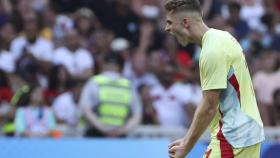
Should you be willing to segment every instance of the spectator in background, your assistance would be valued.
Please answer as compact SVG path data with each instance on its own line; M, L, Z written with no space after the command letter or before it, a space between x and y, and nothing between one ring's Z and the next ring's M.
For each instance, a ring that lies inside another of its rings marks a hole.
M35 87L30 89L28 99L29 99L28 104L21 108L18 108L16 112L15 123L16 129L16 133L18 136L31 137L50 137L52 133L52 130L56 129L55 128L55 119L53 113L51 109L44 105L43 100L42 89L39 87Z
M47 81L46 76L49 70L51 62L53 47L52 42L49 41L43 38L39 35L39 31L40 31L38 19L34 12L29 12L24 15L24 30L23 35L18 37L12 41L11 46L11 52L13 55L16 62L16 73L26 82L33 84L38 84L43 87L47 87ZM14 83L18 84L18 82L23 82L17 79ZM16 87L21 87L20 84Z
M66 33L64 38L65 42L65 46L56 49L54 53L53 59L53 63L57 65L58 64L65 66L65 67L70 74L73 79L76 79L84 81L88 79L93 73L93 69L94 63L93 59L89 51L88 51L84 48L82 48L80 44L81 40L80 36L77 31L77 30L73 29L69 29Z
M262 0L242 0L241 3L241 10L240 14L242 19L248 22L248 24L251 29L255 29L258 30L263 29L260 27L261 25L260 19L262 15L263 15L265 11L262 2Z
M43 24L42 28L41 33L40 33L42 37L51 41L55 40L54 39L54 35L53 30L55 26L56 18L57 15L53 8L49 7L47 7L43 9L41 14L43 15L41 15L42 21L42 26Z
M156 76L158 76L162 70L162 65L164 65L168 60L169 62L169 58L165 52L161 50L152 50L148 55L148 67L151 72L152 73Z
M11 104L16 108L18 108L26 105L29 104L30 96L30 91L34 88L31 88L35 86L40 87L42 86L36 86L41 84L39 84L38 73L39 75L38 69L35 65L28 63L25 68L25 72L24 70L21 76L21 80L17 80L21 83L19 83L20 87L17 88L15 93L13 97L12 96Z
M12 40L16 37L16 33L13 26L9 23L6 23L2 25L0 29L0 41L1 39L0 48L0 69L6 72L7 73L14 73L15 71L15 61L14 57L10 51L10 45Z
M280 33L277 29L277 20L275 14L269 12L265 14L261 17L261 22L264 24L266 32L265 30L265 32L262 39L262 44L264 48L273 50L278 51L280 51L280 47L279 43L280 39Z
M84 87L82 92L80 101L79 103L88 122L88 128L85 135L89 137L91 136L100 137L119 137L127 135L128 132L138 124L140 123L141 117L142 112L140 103L135 91L133 91L130 81L122 76L121 73L124 63L122 57L118 54L114 53L110 53L105 56L104 61L102 66L103 70L101 74L97 75L90 79L88 81Z
M156 109L157 115L160 125L167 126L179 126L188 127L190 124L194 113L195 107L191 102L191 93L186 89L184 84L178 82L174 82L175 73L175 64L173 63L169 62L161 66L163 67L162 71L158 77L160 84L151 88L150 93L153 100L153 104L155 109Z
M194 77L192 72L191 74L191 67L193 63L191 55L191 53L184 50L180 49L174 37L167 35L164 40L163 48L164 52L167 56L169 61L171 61L175 62L176 65L178 70L176 73L176 75L175 79L178 80L183 81L187 81Z
M27 63L32 63L37 66L40 70L40 72L44 72L46 74L49 70L53 54L53 46L52 42L40 37L39 33L40 29L38 19L35 13L31 12L33 13L29 13L24 16L24 29L23 36L20 36L13 40L11 47L11 51L13 54L17 62L17 66L19 70L20 71L24 71L20 69Z
M0 127L2 127L2 131L0 133L4 133L6 135L13 135L14 131L14 127L12 123L13 122L15 109L13 107L10 103L13 95L13 92L11 88L10 83L7 76L5 72L0 69Z
M61 14L57 16L56 15L53 31L53 39L54 37L55 48L61 47L65 46L65 41L63 41L65 37L66 32L70 29L73 29L74 27L74 20L70 17L66 15Z
M146 58L147 52L155 47L158 47L155 45L161 45L162 38L161 37L159 32L156 28L156 23L155 19L153 19L143 18L143 20L140 26L140 32L139 43L137 47L135 47L135 42L134 44L130 42L131 49L130 50L130 55L126 57L126 61L123 74L130 79L133 80L135 79L136 84L132 83L135 85L133 86L135 89L142 83L137 83L141 80L146 80L153 77L154 76L149 73L145 72L148 71L147 68L146 64L141 65L140 63L142 62L146 63ZM151 87L150 83L144 83L149 85ZM143 82L147 82L145 81L140 81Z
M275 126L280 126L280 89L278 89L274 91L273 96L273 110L271 111L272 113L271 112L272 116L271 114L272 122L273 122L272 125Z
M229 12L229 16L227 22L230 26L232 26L234 30L233 34L238 40L242 39L246 37L249 31L249 27L246 21L242 20L240 16L241 5L237 2L230 2L228 5Z
M75 14L75 26L77 30L81 37L82 45L85 47L87 43L87 42L92 34L95 30L100 28L100 24L99 22L92 11L90 9L86 8L82 8L78 10L77 10Z
M158 81L154 74L150 73L148 69L148 63L147 56L145 52L141 52L138 48L135 48L132 53L132 54L130 62L130 71L126 71L124 75L126 77L132 82L132 87L136 90L138 89L136 88L142 84L144 84L150 87L152 87L158 84Z
M144 85L140 85L138 88L138 93L141 99L143 112L142 113L142 120L141 124L146 125L155 125L159 124L158 118L157 116L157 112L155 108L154 107L152 97L150 95L150 90L149 86Z
M162 31L163 30L158 29L157 22L157 18L159 18L159 15L148 15L151 14L152 13L148 13L142 20L140 26L140 34L138 48L139 46L140 51L145 52L147 52L153 49L160 49L162 46L164 38L165 37Z
M276 66L277 58L274 56L277 54L271 54L273 53L266 52L266 54L263 54L262 59L262 67L263 69L255 73L253 77L253 84L256 91L257 99L261 113L262 113L263 120L265 125L271 125L271 121L269 117L269 115L271 112L272 107L273 103L273 93L276 89L280 88L280 74L277 70L277 64Z
M95 61L94 69L96 74L100 72L103 59L105 55L111 52L111 45L113 38L113 32L112 32L108 30L100 29L101 30L96 30L91 36L89 40L87 45L87 49L91 52L93 57Z
M247 37L241 40L240 42L243 49L244 53L250 57L254 58L259 56L260 55L262 50L263 50L263 46L261 41L262 37L262 33L255 30L250 30L248 33Z
M77 128L80 121L81 112L80 109L78 105L78 101L80 96L81 89L81 85L79 82L75 81L68 81L67 91L59 95L54 101L52 105L52 108L54 112L57 122L60 125L65 125L70 128Z
M113 1L112 8L106 12L110 12L107 17L101 17L106 19L105 23L104 21L104 26L109 29L114 31L116 37L122 37L130 41L135 45L137 45L139 41L139 32L140 20L138 16L132 11L131 6L131 0L115 0L117 1Z
M17 34L14 27L10 22L7 22L2 25L1 24L0 31L0 35L2 39L3 37L2 42L2 49L9 50L11 49L11 43L15 38L17 35Z
M44 98L46 102L47 105L52 105L53 102L56 97L67 90L66 84L70 79L70 75L66 69L63 65L56 65L51 68L48 78L48 85L47 89L44 90Z
M95 55L103 59L104 55L112 51L110 45L112 41L114 38L113 32L110 30L103 29L99 29L94 32L89 40L88 46L90 51L91 52Z

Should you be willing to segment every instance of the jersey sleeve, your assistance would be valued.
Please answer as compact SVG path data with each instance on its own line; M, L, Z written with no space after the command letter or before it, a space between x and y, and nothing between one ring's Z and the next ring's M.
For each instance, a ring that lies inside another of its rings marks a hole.
M201 83L202 90L224 89L227 88L227 80L228 68L227 64L226 55L222 52L218 50L217 51L209 50L210 51L205 52L207 51L202 52L199 64L200 69L200 73Z

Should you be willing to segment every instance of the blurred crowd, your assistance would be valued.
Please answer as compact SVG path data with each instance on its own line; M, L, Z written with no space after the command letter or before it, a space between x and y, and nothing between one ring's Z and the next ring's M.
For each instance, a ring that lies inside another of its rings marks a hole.
M131 129L140 124L176 127L177 126L188 127L202 96L200 87L198 63L200 51L199 47L192 45L183 48L177 44L177 40L164 32L165 20L162 0L0 0L0 134L11 136L40 137L50 136L59 137L64 134L57 127L65 127L72 130L81 128L86 129L85 136L99 136L124 137ZM201 0L204 18L208 26L227 31L234 35L241 45L246 56L263 121L265 126L280 126L280 1L276 0ZM108 81L106 77L115 81ZM109 124L111 128L105 128Z

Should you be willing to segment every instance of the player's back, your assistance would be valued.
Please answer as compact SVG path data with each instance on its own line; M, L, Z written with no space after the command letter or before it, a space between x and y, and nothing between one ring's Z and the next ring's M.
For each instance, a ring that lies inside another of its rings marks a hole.
M244 147L259 143L264 140L263 125L260 117L254 92L249 72L242 49L238 42L228 33L220 30L210 29L203 37L201 54L200 59L200 72L202 89L205 90L221 89L221 93L219 105L219 111L210 125L212 139L219 139L218 133L222 134L229 143L234 147Z

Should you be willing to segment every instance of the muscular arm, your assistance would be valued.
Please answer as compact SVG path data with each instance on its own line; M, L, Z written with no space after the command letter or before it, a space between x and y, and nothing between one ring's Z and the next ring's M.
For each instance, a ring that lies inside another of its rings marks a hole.
M219 98L220 92L219 90L206 90L208 91L203 91L203 98L201 104L197 109L195 113L193 121L190 128L187 133L183 139L183 141L185 148L186 153L190 153L189 152L193 147L203 133L209 125L213 119L217 111L217 107L219 102Z

